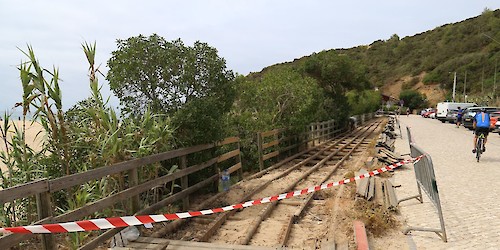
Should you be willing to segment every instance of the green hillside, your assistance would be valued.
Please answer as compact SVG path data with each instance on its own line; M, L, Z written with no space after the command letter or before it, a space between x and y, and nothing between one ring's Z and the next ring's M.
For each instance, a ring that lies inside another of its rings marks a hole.
M291 62L275 65L265 68L262 72L251 74L249 78L257 78L263 74L281 67L290 67L318 79L322 77L319 68L328 68L325 58L343 57L356 67L360 76L343 80L348 81L350 85L343 84L346 90L364 88L384 88L399 81L403 81L402 90L414 88L420 82L426 85L435 85L447 94L441 98L451 99L451 94L453 87L453 72L457 72L456 100L463 99L464 81L466 85L466 93L469 100L492 103L492 99L498 95L499 76L495 76L495 71L498 72L498 62L500 58L500 10L485 10L481 15L456 23L443 25L432 30L411 36L402 38L395 34L386 40L378 40L369 45L364 45L347 49L335 49L327 50L304 57Z

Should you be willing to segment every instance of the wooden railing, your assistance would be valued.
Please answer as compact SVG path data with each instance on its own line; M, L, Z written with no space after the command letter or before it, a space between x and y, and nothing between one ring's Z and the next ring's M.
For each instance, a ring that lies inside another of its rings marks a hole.
M240 153L240 139L236 137L230 137L220 142L200 145L174 150L91 170L51 180L45 179L35 181L6 189L0 191L0 205L24 198L36 197L38 221L33 224L65 222L80 220L112 206L119 202L131 202L130 214L147 214L157 211L174 202L182 200L183 211L189 208L189 195L201 189L217 182L220 178L219 168L228 169L228 173L237 173L242 179L242 167ZM122 190L109 196L87 204L79 208L56 216L51 212L55 210L52 194L62 190L66 191L91 181L99 180L118 173L128 173L128 188ZM167 160L176 160L179 165L179 170L173 173L161 176L139 184L138 169L153 164ZM158 186L179 180L181 189L173 194L149 206L141 206L138 196ZM36 236L32 234L9 234L0 237L0 245L2 249L16 246L21 242ZM109 230L102 234L80 249L93 249L120 231L122 228ZM188 183L189 175L196 173L207 168L211 175L198 183ZM199 152L209 152L212 158L203 162L188 162L188 156ZM54 236L50 234L45 234L41 236L44 249L56 249ZM222 151L218 155L215 151Z
M267 162L277 161L278 160L288 156L294 151L300 151L310 144L314 145L330 138L334 135L341 132L343 130L337 126L334 120L332 120L323 122L313 123L306 127L306 132L299 135L289 135L289 131L285 129L278 129L257 133L257 140L259 159L259 167L261 171L267 167Z

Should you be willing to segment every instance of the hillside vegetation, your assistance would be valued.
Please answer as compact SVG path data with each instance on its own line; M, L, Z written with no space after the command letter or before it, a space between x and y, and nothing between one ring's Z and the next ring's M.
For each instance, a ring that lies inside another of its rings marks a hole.
M453 87L453 73L457 72L456 101L463 101L464 81L466 85L466 92L469 100L484 103L492 103L492 98L498 95L498 81L499 76L495 77L495 73L499 68L497 64L500 58L500 10L491 11L486 9L481 15L456 23L443 25L432 30L411 36L402 38L395 34L386 40L378 40L369 45L364 45L347 49L335 49L327 50L298 59L292 62L275 65L266 68L261 72L253 74L253 78L281 67L289 66L299 68L303 65L308 65L323 58L345 56L358 68L363 70L368 84L364 84L365 89L377 87L398 99L400 91L407 89L413 89L427 95L432 104L445 99L451 100L451 95ZM346 88L357 88L359 82L350 82L352 86ZM326 67L322 61L317 67ZM313 68L307 72L316 72Z

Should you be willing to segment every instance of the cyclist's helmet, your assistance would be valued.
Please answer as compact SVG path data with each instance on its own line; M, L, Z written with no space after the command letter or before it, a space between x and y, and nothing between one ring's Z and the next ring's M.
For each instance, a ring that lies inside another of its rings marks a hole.
M486 108L481 108L480 111L482 112L486 112Z

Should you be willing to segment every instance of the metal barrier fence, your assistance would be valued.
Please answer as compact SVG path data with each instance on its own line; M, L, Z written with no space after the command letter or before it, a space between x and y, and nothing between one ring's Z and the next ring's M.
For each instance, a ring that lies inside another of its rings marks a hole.
M445 242L447 242L447 238L441 206L438 189L436 181L432 159L426 152L416 145L409 127L407 127L407 131L409 140L409 144L412 158L424 155L419 161L414 163L414 170L416 178L418 191L419 194L399 200L398 203L415 198L416 199L423 203L423 199L421 190L423 190L427 195L436 209L440 220L441 229L414 227L409 227L404 230L405 235L406 234L411 231L428 231L436 233Z

